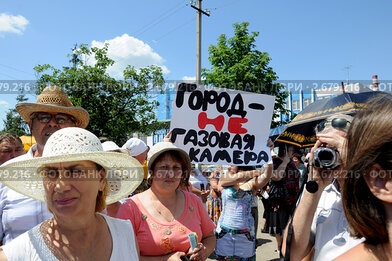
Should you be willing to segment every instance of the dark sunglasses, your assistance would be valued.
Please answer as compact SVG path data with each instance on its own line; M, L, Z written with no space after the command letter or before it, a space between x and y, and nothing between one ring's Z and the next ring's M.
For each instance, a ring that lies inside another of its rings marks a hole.
M76 122L75 118L69 115L60 113L58 114L53 115L45 112L41 112L37 113L33 114L31 119L36 118L38 119L40 123L47 123L51 121L54 116L54 118L57 124L65 124L71 122Z
M348 123L351 123L348 120L339 118L336 118L331 121L331 123L332 127L338 129L344 129L346 128ZM326 122L325 120L321 122L316 127L318 132L322 132L325 128Z

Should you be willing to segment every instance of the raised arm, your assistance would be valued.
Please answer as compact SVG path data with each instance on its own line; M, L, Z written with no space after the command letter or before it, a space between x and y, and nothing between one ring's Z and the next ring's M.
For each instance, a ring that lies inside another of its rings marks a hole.
M272 177L271 175L272 180L277 181L281 180L285 175L285 171L287 166L290 162L290 158L286 153L284 157L283 156L283 161L281 163L278 167L277 169L273 170Z
M271 163L264 165L265 169L264 173L262 175L258 176L254 179L251 182L251 186L253 191L255 192L259 190L265 186L269 181L271 178L273 171L273 164Z
M228 173L221 175L219 182L219 186L224 187L233 186L241 182L244 182L253 178L259 176L264 173L263 172L259 170L253 170L237 172L237 173L230 170Z

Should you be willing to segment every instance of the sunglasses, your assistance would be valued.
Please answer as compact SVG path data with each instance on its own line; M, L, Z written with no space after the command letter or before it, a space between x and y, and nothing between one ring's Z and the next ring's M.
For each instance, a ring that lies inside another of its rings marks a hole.
M347 119L336 118L331 121L331 125L333 128L340 129L345 129L350 121L346 120ZM322 132L325 128L327 122L325 120L321 122L316 127L318 132Z
M33 115L32 119L35 118L41 123L47 123L51 121L54 116L54 118L56 123L59 124L65 124L71 122L76 122L75 118L67 114L63 114L61 113L53 115L48 113L42 112L38 113L35 113L35 115Z

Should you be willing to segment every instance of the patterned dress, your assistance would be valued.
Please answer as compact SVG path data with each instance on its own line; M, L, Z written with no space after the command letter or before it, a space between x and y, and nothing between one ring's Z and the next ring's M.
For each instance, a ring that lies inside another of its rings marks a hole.
M211 191L207 198L207 210L209 215L215 224L217 224L222 210L222 203L220 195L220 193L215 191L211 189ZM216 179L219 181L220 176L220 172L218 171L213 171L210 176L209 179Z

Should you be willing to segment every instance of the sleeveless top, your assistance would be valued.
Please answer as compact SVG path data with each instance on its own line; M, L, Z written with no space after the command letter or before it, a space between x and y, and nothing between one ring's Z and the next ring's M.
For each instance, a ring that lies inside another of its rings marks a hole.
M236 230L245 230L254 231L254 220L251 214L251 209L254 197L252 190L237 190L232 187L228 187L222 190L222 212L220 218L217 225L227 229Z
M46 244L40 230L41 223L32 229L24 233L6 245L1 247L8 261L23 261L27 260L34 261L58 261ZM121 220L102 215L105 219L110 231L112 237L113 245L110 261L125 260L138 260L138 252L135 243L135 238L131 222L125 220Z

